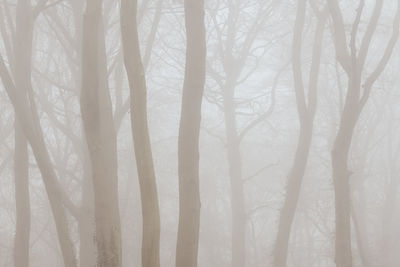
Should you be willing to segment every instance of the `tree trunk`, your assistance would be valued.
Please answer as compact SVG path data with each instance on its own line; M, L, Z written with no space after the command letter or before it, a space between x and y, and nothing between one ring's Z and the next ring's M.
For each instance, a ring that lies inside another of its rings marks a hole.
M335 223L336 228L335 255L335 261L338 267L352 267L351 236L351 228L350 219L351 211L350 186L349 181L351 173L347 164L352 137L356 123L360 114L358 110L354 108L355 106L351 101L347 101L343 111L346 116L342 115L338 133L335 139L333 148L331 153L332 161L332 173L335 195L335 214L336 218ZM350 92L353 88L349 87Z
M92 177L94 190L95 210L95 219L97 254L98 254L97 263L99 267L122 267L120 214L119 213L116 137L112 115L112 108L107 81L107 71L105 49L104 31L102 25L102 1L94 0L88 0L84 19L83 34L82 69L81 110L85 134L88 146L92 169Z
M237 130L236 117L236 112L234 100L234 85L229 84L230 81L236 81L236 79L230 79L228 75L227 79L228 83L223 90L223 99L226 135L227 139L227 155L229 167L229 171L231 190L232 229L231 239L232 237L232 267L245 267L245 237L246 225L245 202L243 183L242 162L240 148L240 142Z
M78 226L79 232L80 248L79 252L80 266L84 267L88 266L91 267L96 265L96 247L94 243L95 232L93 228L95 224L94 217L94 206L93 185L91 177L91 171L90 160L87 149L84 150L87 150L82 153L83 161L83 167L82 190L81 205L79 211Z
M14 261L15 267L25 267L29 266L30 224L31 220L29 192L29 176L27 142L25 137L19 125L19 123L16 119L15 124L15 148L14 163L15 185L16 213L16 231L14 243Z
M302 179L303 179L307 163L312 137L312 122L308 121L307 125L302 125L300 129L300 134L293 164L289 173L286 189L286 196L280 214L277 238L275 245L274 258L274 267L281 267L286 266L287 262L288 247L290 238L291 228L293 223L301 188Z
M27 146L27 142L19 121L16 117L15 122L15 146L14 163L15 185L16 213L16 231L14 243L14 263L16 267L25 267L29 266L30 225L30 206L29 183L29 159ZM16 12L16 36L14 42L14 61L15 59L13 74L16 85L16 89L20 90L21 94L26 95L30 84L31 74L31 65L32 36L33 28L30 13L30 1L24 0L18 0Z
M199 140L201 117L201 105L205 81L206 49L204 15L204 0L185 0L184 4L185 10L185 19L187 42L185 76L183 90L181 114L178 145L178 164L179 186L179 219L177 243L176 258L176 267L197 267L197 262L200 220L200 203L199 180Z
M37 111L35 107L31 106L33 99L29 103L26 95L17 90L10 76L2 58L0 58L0 76L3 80L4 86L11 101L14 107L15 113L24 133L30 144L42 176L48 196L56 227L59 243L63 257L65 267L76 267L76 263L73 244L69 236L68 223L61 197L62 196L61 189L59 184L46 147L40 125L37 119L38 117Z
M298 3L292 48L292 59L297 107L300 125L300 131L297 146L293 163L288 175L285 200L280 214L277 238L275 245L274 258L274 267L284 267L287 263L287 258L291 229L293 223L300 194L302 181L306 170L311 144L313 132L313 126L317 103L317 92L323 36L326 22L326 9L319 15L313 48L311 67L309 77L309 88L306 102L304 86L302 75L301 58L301 46L302 42L306 10L306 0L300 0Z
M124 60L129 82L130 94L131 123L136 162L140 187L143 223L142 236L142 266L147 267L155 267L160 266L159 252L160 232L160 219L158 198L156 181L148 126L147 115L147 92L145 74L141 57L137 25L137 0L122 0L121 7L121 28L124 53Z
M351 175L348 165L349 152L354 130L364 106L368 100L372 87L386 66L392 54L399 35L400 15L400 4L397 5L397 10L393 22L393 28L391 37L387 44L383 54L375 68L369 76L362 83L363 70L371 43L371 41L377 28L379 18L381 14L383 4L383 0L376 1L374 9L357 54L356 39L359 25L364 5L364 1L360 1L360 5L357 11L356 19L352 27L350 42L350 54L347 48L347 44L345 28L338 1L332 0L328 2L335 32L334 36L336 56L338 60L348 76L348 89L345 103L343 111L341 115L339 129L331 152L332 162L332 173L335 195L336 236L335 245L336 252L335 259L337 266L344 267L352 267L351 236L350 216L351 208L350 188L349 179Z
M18 16L22 19L17 23L21 24L20 38L25 38L26 43L17 40L16 47L21 46L15 49L19 51L17 61L23 62L23 67L29 78L26 77L21 79L17 76L14 83L6 66L2 58L0 58L0 75L7 93L11 101L15 111L17 121L30 144L35 158L40 170L43 179L53 215L58 236L59 243L63 257L65 267L76 267L76 263L73 245L69 237L68 222L62 202L61 198L60 187L47 150L38 118L38 113L34 104L34 98L28 99L28 93L32 91L30 79L31 56L33 23L31 9L29 0L21 0L18 4ZM21 89L20 82L23 83L24 88ZM18 75L23 74L18 71Z
M79 258L80 266L84 267L88 266L91 267L96 265L96 246L94 241L95 233L94 227L95 223L94 206L94 197L90 158L88 148L83 146L80 144L76 144L76 146L79 150L83 168L82 183L82 191L78 222L79 240ZM81 57L82 59L83 17L81 13L85 3L82 1L71 1L70 3L73 15L73 19L75 31L74 39L77 40L76 51L77 64L76 71L72 71L75 77L76 84L76 88L80 88L82 81L82 64ZM86 139L83 137L83 144L87 143ZM81 131L84 137L84 130ZM71 69L75 70L72 65Z

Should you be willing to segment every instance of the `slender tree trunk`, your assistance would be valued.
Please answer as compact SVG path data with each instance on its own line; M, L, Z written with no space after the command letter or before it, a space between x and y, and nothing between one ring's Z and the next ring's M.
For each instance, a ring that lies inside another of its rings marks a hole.
M276 267L281 267L286 266L289 241L290 239L291 227L293 223L299 197L300 193L302 179L304 176L311 143L312 131L309 126L311 122L308 120L308 126L301 126L299 139L295 155L295 159L288 176L288 182L286 188L286 195L284 204L281 210L277 238L275 246L274 265Z
M39 167L45 185L54 219L57 231L59 243L63 257L65 267L76 267L76 263L73 244L69 236L68 223L61 197L63 195L59 184L46 147L40 125L37 119L38 117L37 110L32 104L33 99L28 100L26 95L17 90L1 57L0 59L0 76L2 79L8 95L14 107L15 113L24 133L30 144L35 158Z
M236 116L236 112L234 100L234 90L235 86L229 84L229 81L236 81L236 79L230 79L229 74L227 79L228 83L223 90L224 115L225 119L225 125L227 141L227 155L229 167L229 171L231 190L232 227L232 267L245 267L245 237L246 225L245 202L243 183L242 162L240 148L240 142L237 130Z
M160 232L160 220L159 207L155 174L147 118L147 92L145 76L140 50L137 25L137 0L122 0L121 7L121 28L124 53L124 60L129 82L130 90L131 123L136 162L140 187L143 223L142 236L142 266L147 267L155 267L160 266L159 252Z
M82 161L83 170L82 183L82 190L81 203L79 212L78 225L80 246L79 249L79 261L81 267L92 266L96 266L96 247L94 239L95 238L94 197L91 166L90 159L90 155L87 147L82 147L80 157ZM77 40L76 52L77 64L76 71L74 72L76 79L76 88L79 88L82 82L82 64L81 60L82 56L83 22L83 18L81 12L85 3L82 1L72 1L70 2L73 14L75 31L75 40ZM88 143L84 137L83 143ZM83 132L83 137L84 136L84 129Z
M368 233L366 225L368 220L367 221L365 202L366 202L365 195L365 189L363 184L360 184L357 189L359 197L359 205L355 206L354 203L354 199L351 199L353 203L351 207L351 218L353 222L353 225L357 244L358 252L360 256L361 262L363 267L371 267L372 263L370 259L371 255L369 255L368 251L369 249L368 244L369 242L368 237Z
M19 125L18 120L15 123L15 148L14 163L15 185L16 213L16 231L14 243L14 261L15 267L25 267L29 266L29 257L30 223L31 219L30 212L29 185L29 176L27 142L25 137Z
M15 148L14 163L15 185L16 211L16 231L14 243L14 263L16 267L25 267L29 266L29 252L30 230L29 169L29 159L27 145L27 141L21 128L19 120L16 117L15 124ZM21 94L27 94L31 76L31 65L32 36L33 28L30 13L30 1L26 0L18 0L16 11L16 36L14 42L14 61L15 59L13 74L16 85L16 89L20 90Z
M102 25L102 1L94 0L88 0L84 17L82 60L82 79L81 102L81 110L85 134L88 146L92 169L92 177L94 190L95 210L95 219L97 254L97 265L100 267L122 267L122 262L121 233L120 218L118 200L118 184L116 139L112 114L112 108L107 81L107 69L106 65L104 31Z
M204 16L204 0L185 0L184 4L185 12L185 19L187 42L185 75L182 100L181 116L179 132L178 151L179 195L179 219L177 243L176 258L176 267L197 267L197 262L200 220L200 203L199 180L199 140L201 117L201 107L205 81L206 51Z
M323 36L326 21L327 9L319 15L313 50L312 60L309 78L309 87L307 99L305 93L302 75L301 58L301 54L302 34L304 26L306 10L306 0L297 1L298 3L292 50L292 60L296 97L296 101L300 125L300 131L297 146L293 163L288 175L285 200L280 214L277 238L275 245L274 258L274 267L284 267L287 263L287 258L291 229L293 223L300 194L302 181L305 173L310 150L313 132L313 126L317 102L317 87L318 83Z
M356 105L350 101L347 101L344 108L343 114L347 116L342 116L337 136L336 136L331 154L332 160L332 174L335 192L335 214L336 218L335 223L336 228L335 259L337 266L344 267L352 267L351 236L351 230L350 217L351 213L350 186L349 181L351 173L347 164L349 156L349 152L354 129L360 113L354 108ZM349 87L350 92L355 87Z
M23 161L16 163L21 164L17 171L17 176L27 176L28 159L23 154L27 153L27 149L24 144L24 139L22 135L26 137L29 142L43 178L46 190L55 221L59 242L62 253L65 266L72 267L76 267L73 245L69 237L68 224L61 198L60 189L54 170L52 166L38 119L37 111L32 97L28 98L28 94L32 91L31 82L31 58L33 27L32 9L29 0L19 0L17 6L17 10L15 50L15 67L14 71L15 79L15 84L14 84L8 71L0 57L0 74L15 111L17 127L16 135L19 140L15 140L18 147L15 155ZM24 233L26 243L22 249L23 253L29 253L29 232L29 218L26 218ZM25 187L24 191L18 190L17 197L21 197L21 193L25 191L25 201L18 204L25 203L25 208L29 197L27 194L27 181L21 181ZM25 257L19 257L19 251L15 264L23 264L20 266L28 266L23 263ZM16 246L21 245L20 241L16 241ZM28 210L24 216L29 216ZM26 164L26 169L25 171L23 165ZM17 234L18 238L22 235Z
M79 252L80 266L84 267L88 266L91 267L96 265L96 248L94 240L95 234L94 228L95 224L94 217L94 200L93 185L92 180L90 160L88 151L83 152L83 169L82 188L82 192L81 205L79 211L78 226L79 232L80 248Z
M351 175L348 164L349 153L354 130L364 106L368 100L372 87L386 66L393 52L394 48L399 36L400 14L400 2L397 6L397 10L393 22L392 34L384 50L383 56L379 60L375 68L369 76L362 83L363 70L371 43L372 38L377 28L379 18L381 14L383 4L383 0L376 1L375 6L360 45L359 50L357 54L356 39L364 4L364 0L360 2L355 21L352 26L350 42L350 54L347 48L347 44L345 28L338 1L334 0L330 0L328 3L335 32L334 37L336 55L338 60L347 74L348 78L348 87L345 104L341 115L339 129L335 139L333 148L331 152L332 162L332 173L335 195L336 236L335 243L335 261L338 267L348 267L352 266L350 211L351 204L349 179Z

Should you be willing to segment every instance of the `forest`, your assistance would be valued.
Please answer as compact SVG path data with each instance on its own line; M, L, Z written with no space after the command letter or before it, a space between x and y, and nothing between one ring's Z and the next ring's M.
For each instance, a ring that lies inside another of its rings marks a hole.
M400 0L0 0L0 267L370 267L400 267Z

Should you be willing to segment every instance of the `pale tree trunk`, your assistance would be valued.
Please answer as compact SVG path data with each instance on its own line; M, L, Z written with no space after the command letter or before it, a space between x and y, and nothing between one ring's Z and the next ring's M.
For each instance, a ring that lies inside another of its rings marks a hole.
M19 121L16 117L15 124L15 146L14 163L15 185L16 213L16 231L14 243L14 261L15 267L25 267L29 266L30 225L31 217L30 213L29 176L29 159L27 146L27 142ZM31 12L30 1L26 0L20 0L17 2L16 15L16 36L14 42L14 61L15 59L13 74L16 86L16 90L20 90L21 94L27 94L31 78L31 65L32 33L33 30Z
M130 91L130 99L131 121L132 131L136 162L140 187L143 223L142 226L142 266L147 267L155 267L160 266L159 252L160 232L160 220L159 207L155 174L147 118L147 92L144 67L142 62L139 43L137 19L137 0L122 0L121 5L121 28L125 67L128 76Z
M95 226L94 215L94 200L93 185L91 177L91 167L89 154L86 148L82 155L83 161L83 167L82 190L81 205L79 211L78 223L80 246L79 252L79 256L80 266L84 267L88 266L91 267L96 265L96 248L94 239L95 235L94 226Z
M14 108L17 118L26 137L31 147L42 176L48 196L55 223L59 242L65 267L76 267L76 263L73 244L69 236L68 222L62 200L62 192L59 184L46 147L40 125L37 119L37 111L32 104L33 98L29 102L26 95L17 90L7 69L2 58L0 58L0 76L3 81L5 88Z
M351 139L354 131L355 124L354 120L346 119L351 117L350 115L347 117L343 117L338 134L336 138L331 155L332 157L332 175L334 183L335 199L335 216L336 236L335 249L336 253L335 260L337 266L349 267L352 266L351 244L350 209L350 188L349 184L350 172L347 163ZM344 112L347 111L345 107Z
M356 204L353 197L351 199L353 203L351 209L351 218L353 222L357 246L361 261L363 267L372 267L372 262L370 259L372 253L368 253L369 248L368 243L369 245L367 224L367 217L365 203L366 205L365 190L363 183L358 186L357 193L359 197L359 205L354 205Z
M370 95L372 87L377 79L383 71L391 56L399 35L400 15L400 2L393 22L393 28L392 35L385 48L382 56L372 73L362 82L362 74L368 52L372 39L377 27L383 4L383 0L377 0L373 12L358 50L356 46L356 39L365 1L361 0L357 11L356 18L352 26L349 45L350 47L350 53L348 47L343 19L339 5L337 0L328 1L334 29L334 41L337 58L348 77L348 90L346 95L345 104L341 115L339 127L333 146L331 154L332 160L332 176L334 185L335 197L335 214L336 218L335 225L336 229L335 248L335 261L338 267L352 267L351 237L351 226L350 222L351 204L349 179L351 175L348 164L350 149L354 131L362 111Z
M80 150L83 169L82 184L82 193L81 202L78 220L79 240L80 247L79 248L79 258L80 266L83 267L89 266L90 267L95 266L96 262L96 247L94 239L95 235L94 206L94 197L91 166L89 152L87 147L79 145L82 149ZM77 81L76 84L78 89L80 87L82 80L82 64L81 60L82 56L83 18L81 13L85 3L79 0L70 2L73 14L75 31L75 40L77 40L77 44L76 49L77 53L77 65L76 72L74 72ZM86 139L83 136L83 144L87 143Z
M15 147L14 164L15 186L16 212L16 230L14 242L14 261L15 267L25 267L29 266L29 257L30 223L31 219L30 212L29 185L29 176L27 142L22 130L21 129L17 120L15 122Z
M301 184L305 173L311 145L313 129L313 124L316 111L317 99L317 87L318 83L323 36L327 14L326 8L322 13L317 12L318 20L313 49L311 67L309 77L309 89L305 90L302 76L301 57L301 51L306 9L306 0L300 0L298 3L292 47L292 60L296 100L297 107L300 125L300 131L296 150L294 160L287 178L286 193L283 206L280 213L277 238L275 243L274 262L274 267L282 267L286 266L287 262L291 228L293 223L301 189ZM308 96L306 98L306 92L308 92Z
M187 42L185 74L183 89L182 103L178 145L178 164L179 186L179 219L177 243L176 256L176 267L196 267L197 265L200 218L199 166L199 139L201 119L201 107L205 81L206 51L204 16L204 0L185 0L184 5Z
M235 79L230 79L232 75L227 75L227 83L222 92L224 109L225 124L225 128L227 140L227 154L229 167L229 171L231 190L232 227L232 261L231 263L233 267L241 267L245 266L245 235L246 225L245 202L243 182L242 162L240 148L240 138L237 130L236 115L234 96L235 85L230 83L237 81L237 75L233 75Z
M95 206L95 237L97 248L97 266L102 267L118 267L122 266L121 230L118 197L117 153L111 101L107 81L107 72L105 50L104 30L102 24L102 1L94 0L88 0L84 17L83 36L82 63L82 73L81 110L85 135L87 142L91 161Z
M155 13L153 17L152 22L151 28L146 41L146 45L142 62L145 74L149 66L149 64L152 54L154 44L160 21L163 14L162 9L164 1L162 0L158 0ZM124 116L127 114L130 108L130 99L128 99L124 102L122 102L121 94L119 90L117 90L117 96L116 94L117 101L116 108L114 116L115 126L116 132L118 133L121 127ZM140 26L141 22L141 18L143 18L143 14L139 13L137 16L136 25ZM140 11L145 12L145 6L147 6L147 2L143 2L141 8L139 8ZM122 76L115 79L122 80ZM121 86L117 86L118 89Z
M25 47L26 43L21 43L15 44L21 46L17 61L21 61L20 64L24 64L22 71L27 71L28 78L24 78L16 77L16 83L15 85L9 72L6 67L2 58L0 56L0 75L7 93L12 103L16 115L16 119L23 132L23 134L29 142L42 176L53 214L59 242L65 267L75 267L76 263L73 244L70 239L69 234L68 223L61 197L61 189L59 184L48 153L38 118L38 112L34 104L30 79L31 49L31 45L33 26L33 16L29 0L25 0L18 3L18 11L22 18L20 22L23 30L28 32L21 32L21 35L28 35L22 37L29 44ZM17 88L16 85L20 86L24 85L24 88ZM32 96L28 100L28 93ZM16 75L20 75L19 71Z

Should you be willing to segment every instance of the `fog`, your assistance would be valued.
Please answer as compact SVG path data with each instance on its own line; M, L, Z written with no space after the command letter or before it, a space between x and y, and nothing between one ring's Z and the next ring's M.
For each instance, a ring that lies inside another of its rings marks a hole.
M0 266L9 267L129 267L197 267L396 267L400 266L400 59L400 0L34 0L0 0Z

